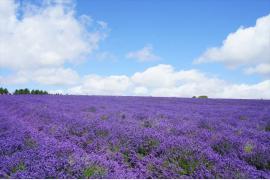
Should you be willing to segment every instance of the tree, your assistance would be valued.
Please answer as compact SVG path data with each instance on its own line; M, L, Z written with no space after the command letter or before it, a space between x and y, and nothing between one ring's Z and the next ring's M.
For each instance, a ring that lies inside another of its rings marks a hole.
M23 94L30 94L30 90L27 88L26 87L23 91Z
M23 89L16 89L13 94L15 95L22 94L30 94L30 90L27 88Z
M9 94L9 90L8 92L7 88L2 88L1 86L0 91L1 96L2 95L5 94Z
M39 94L44 95L49 93L47 91L39 90L33 90L32 89L31 94L35 95Z
M34 89L30 91L28 88L24 88L26 89L16 89L13 94L15 95L24 94L40 95L44 95L49 93L47 91L39 90L34 90Z

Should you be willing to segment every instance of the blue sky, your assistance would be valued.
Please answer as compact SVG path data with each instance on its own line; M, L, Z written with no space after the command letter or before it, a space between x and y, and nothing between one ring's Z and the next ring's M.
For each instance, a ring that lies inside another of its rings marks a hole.
M106 75L113 74L131 74L139 70L141 70L159 63L170 63L175 67L180 69L197 68L212 73L218 73L223 78L231 81L244 82L256 82L258 78L243 76L239 71L228 71L222 66L211 64L193 66L192 61L197 57L208 47L220 45L229 33L234 31L241 26L249 27L255 24L257 18L265 15L270 12L270 1L230 1L217 1L213 0L199 1L185 1L171 0L167 1L155 0L140 0L136 1L132 0L117 0L110 3L105 0L91 0L89 1L77 1L77 6L78 14L90 14L93 18L103 20L107 22L111 30L110 35L105 42L101 44L101 50L113 52L118 58L119 62L115 68L111 68L111 66L106 66L107 62L100 64L101 62L89 61L89 65L100 70L94 72ZM154 47L155 53L162 57L162 61L147 63L137 63L134 61L127 61L123 55L127 52L135 49L139 49L150 42Z
M233 94L245 94L245 99L255 92L260 91L263 85L262 97L268 97L267 91L270 86L268 69L270 61L267 50L270 46L268 41L261 40L258 44L254 43L261 39L268 39L270 32L268 21L270 12L270 0L219 0L190 1L178 0L114 0L110 1L104 0L73 0L14 1L12 5L4 1L2 7L6 9L12 9L13 5L17 4L16 15L18 22L13 28L5 31L20 34L20 26L32 29L39 28L41 33L48 34L54 39L60 37L59 30L65 32L70 27L76 29L77 26L86 31L69 40L70 46L65 43L59 51L48 49L48 44L55 43L38 39L34 41L35 36L29 35L29 42L33 48L39 47L45 53L59 57L55 63L47 65L44 61L50 62L55 59L42 60L36 63L41 56L35 55L31 52L22 54L28 63L27 67L19 66L8 63L2 55L3 62L0 66L0 83L11 89L24 87L37 88L43 88L48 90L74 94L102 94L176 96L192 96L182 90L186 84L190 89L193 85L184 83L182 79L189 78L175 75L182 71L188 72L193 70L197 72L191 76L197 76L194 89L204 88L197 81L206 77L208 81L217 80L216 86L224 85L222 92L213 92L206 87L202 92L198 90L193 92L197 94L208 93L216 97L235 98ZM147 70L153 68L156 72L169 73L162 75L175 78L174 82L168 82L164 87L162 84L153 86L139 80L134 80L135 73L140 73L142 79L151 79L155 74L145 74ZM66 18L70 26L60 27L55 31L51 32L52 21L44 22L44 28L41 20L50 14L45 12L57 7L67 10L59 17L50 17L56 22ZM243 58L236 54L229 48L222 50L223 45L235 47L243 39L251 39L246 42L249 46L238 52L245 52L251 49L257 49L252 55ZM112 90L106 89L107 84L111 85L110 76L119 76L114 85L123 84L121 77L127 78L127 85L117 93L117 87ZM58 76L57 73L68 73L75 82L62 83L61 78L57 81L46 81L46 76ZM263 31L264 38L259 37L261 33L244 36L250 26ZM63 53L79 47L72 44L87 45L88 51L82 48L66 57ZM89 35L99 32L98 40L91 43L85 39L85 32ZM222 44L230 34L236 34L233 39L239 42ZM90 25L82 25L82 16L92 19ZM212 53L204 55L210 48L219 48L218 55ZM40 19L37 23L30 24L26 20L31 18L35 20ZM103 82L94 87L88 84L93 81ZM256 20L265 17L261 26L256 24ZM244 28L244 33L236 33L240 27ZM142 90L142 94L135 94L136 89ZM38 72L33 72L31 68L42 69ZM93 87L95 91L87 90L88 86ZM18 58L18 62L24 62L23 58ZM21 39L16 39L16 43L20 44ZM79 25L71 23L78 20ZM203 60L195 63L202 56ZM2 17L6 16L11 13L5 13ZM32 64L28 61L33 57ZM12 57L8 51L7 57ZM94 74L97 78L91 79ZM63 43L59 41L59 47ZM69 11L73 14L68 16ZM252 44L258 45L253 48ZM35 80L34 76L39 76ZM9 79L11 83L4 79Z

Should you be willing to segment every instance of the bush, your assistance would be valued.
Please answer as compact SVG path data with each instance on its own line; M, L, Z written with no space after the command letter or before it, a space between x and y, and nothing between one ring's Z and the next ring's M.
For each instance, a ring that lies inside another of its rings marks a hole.
M198 98L202 98L207 99L209 97L205 95L200 95L202 96L198 96Z

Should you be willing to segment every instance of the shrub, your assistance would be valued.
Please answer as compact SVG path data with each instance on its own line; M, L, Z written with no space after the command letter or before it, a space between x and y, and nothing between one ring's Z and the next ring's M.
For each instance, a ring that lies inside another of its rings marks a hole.
M200 95L202 96L198 96L198 98L207 99L209 97L205 95Z

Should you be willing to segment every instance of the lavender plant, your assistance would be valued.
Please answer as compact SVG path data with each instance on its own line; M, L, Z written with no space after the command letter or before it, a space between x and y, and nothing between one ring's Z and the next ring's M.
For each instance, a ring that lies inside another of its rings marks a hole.
M269 129L270 107L270 101L262 100L222 100L189 98L120 97L86 96L75 96L29 95L13 96L1 95L0 100L0 178L270 178L270 133Z

